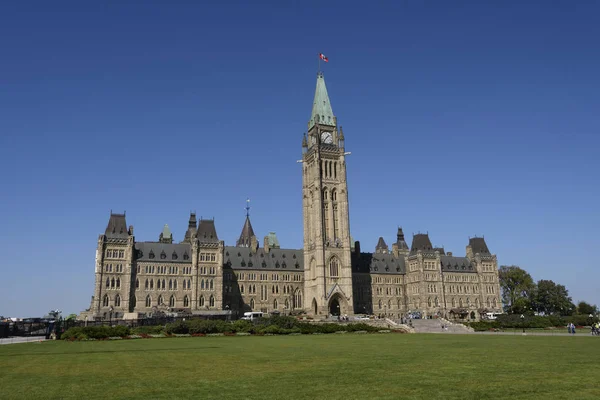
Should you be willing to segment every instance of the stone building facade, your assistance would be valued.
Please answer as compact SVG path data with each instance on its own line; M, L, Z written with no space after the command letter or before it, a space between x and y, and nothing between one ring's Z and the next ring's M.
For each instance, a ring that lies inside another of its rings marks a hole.
M218 237L214 220L196 220L196 215L191 213L183 240L177 244L166 224L156 242L137 242L132 227L127 225L125 214L111 214L105 232L98 237L95 267L95 285L90 308L81 314L79 318L98 319L140 318L161 311L179 311L198 315L239 314L250 310L285 313L304 313L316 316L347 314L373 314L397 319L410 313L420 313L423 317L440 316L463 319L479 319L485 312L501 312L501 305L497 258L489 250L483 237L470 238L464 256L455 256L441 248L433 247L428 234L415 234L409 247L401 227L397 230L395 243L389 248L384 239L380 237L374 252L361 252L360 242L353 242L350 234L345 142L344 133L333 113L323 75L319 72L308 131L302 139L302 194L304 241L302 249L282 249L274 231L264 237L261 247L247 214L236 246L227 246Z

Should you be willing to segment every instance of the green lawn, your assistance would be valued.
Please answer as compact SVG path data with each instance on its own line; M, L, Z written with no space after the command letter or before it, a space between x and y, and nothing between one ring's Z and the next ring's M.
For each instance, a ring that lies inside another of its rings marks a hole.
M397 399L401 398L446 399L537 399L597 399L600 395L600 338L579 336L573 337L497 336L487 335L334 334L326 335L247 337L212 337L82 342L47 342L0 346L0 398L5 399L277 399Z

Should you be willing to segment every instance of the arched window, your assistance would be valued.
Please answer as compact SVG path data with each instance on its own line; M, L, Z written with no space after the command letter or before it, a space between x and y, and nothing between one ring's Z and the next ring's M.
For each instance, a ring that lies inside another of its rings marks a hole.
M150 289L152 290L154 287L154 281L152 278L150 281Z
M240 293L242 293L243 295L244 291L244 285L241 285L240 288Z
M172 290L173 288L173 283L171 279L169 281L169 290Z
M199 300L199 304L201 308L202 307L204 306L204 298L202 295Z
M174 290L177 290L178 282L179 281L175 280L173 282L173 286Z
M183 303L184 307L189 307L189 299L187 295L185 296L184 297Z
M438 297L435 297L434 303L435 301L435 306L438 307L439 305L439 301Z
M117 278L116 283L116 287L119 288L120 288L120 278Z
M162 288L163 290L166 289L166 282L164 278L162 281Z
M254 310L255 304L255 303L254 299L251 299L250 306L251 310Z
M288 299L285 299L284 306L285 309L289 309L289 303Z
M169 300L169 307L175 307L175 297L176 296L172 295Z
M204 290L204 279L202 279L201 282L201 289Z
M163 305L164 301L163 302L163 298L161 294L158 298L158 303L159 307L161 305Z
M463 306L463 302L461 297L459 300L459 307L462 308Z
M140 285L139 280L140 279L136 278L136 282L135 286L136 290L138 290Z
M107 278L106 283L106 288L109 288L110 286L110 280L111 279Z
M276 311L278 307L278 304L277 299L275 299L273 305L273 307Z
M452 298L451 303L453 308L456 307L456 302L454 298Z
M428 307L431 307L432 306L432 302L431 297L429 297L427 303L428 301Z
M103 306L106 307L109 305L109 299L108 295L105 294L103 298Z
M470 308L471 304L470 298L467 298L466 301L468 308L469 306Z
M209 305L210 307L214 307L215 303L214 297L211 295L209 299Z
M115 280L113 277L111 280L111 288L114 288L115 286Z
M334 201L338 200L337 199L337 191L334 189L332 189L331 194L331 199Z
M382 302L380 299L378 303L378 308L381 309L382 309Z
M337 258L338 257L332 257L330 260L329 271L330 269L330 276L333 278L337 278L339 275L339 262Z
M211 279L210 282L210 290L213 290L213 279Z
M487 307L490 308L491 306L490 298L487 298Z
M476 298L475 303L476 307L479 308L480 308L480 302L479 298Z
M188 279L188 290L191 290L191 281L192 280Z
M391 309L392 308L391 301L392 300L388 300L388 309Z
M150 295L147 295L145 303L145 306L149 308L152 304L152 300Z
M402 308L401 307L401 300L398 300L397 303L398 309Z
M497 308L497 301L495 297L493 300L493 308Z
M149 287L149 282L147 278L145 281L145 289L147 290Z
M121 305L121 299L119 294L117 294L115 298L115 307L120 307Z

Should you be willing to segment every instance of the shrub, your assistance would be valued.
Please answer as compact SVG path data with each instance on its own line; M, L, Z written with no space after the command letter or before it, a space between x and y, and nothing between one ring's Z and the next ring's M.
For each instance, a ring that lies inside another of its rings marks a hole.
M61 335L61 339L68 340L102 339L106 339L112 337L124 337L130 335L130 329L126 326L117 326L113 327L107 326L90 326L86 327L76 327L70 328Z
M145 334L147 335L152 334L157 334L162 333L165 328L161 325L157 326L139 326L132 329L131 332L138 335Z

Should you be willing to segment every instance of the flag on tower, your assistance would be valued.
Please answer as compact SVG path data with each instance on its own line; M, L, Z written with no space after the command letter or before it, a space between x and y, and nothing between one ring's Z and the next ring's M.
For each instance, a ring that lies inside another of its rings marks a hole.
M328 62L328 58L322 53L319 54L320 59L324 61L324 62Z

